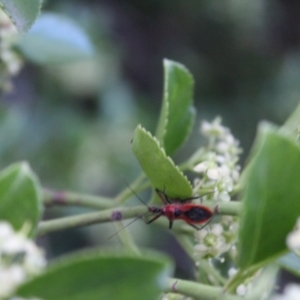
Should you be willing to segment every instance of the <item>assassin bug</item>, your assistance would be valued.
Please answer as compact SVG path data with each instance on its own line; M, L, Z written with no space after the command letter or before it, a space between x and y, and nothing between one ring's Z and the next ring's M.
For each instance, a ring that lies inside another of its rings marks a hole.
M198 230L200 230L210 222L214 214L214 212L209 208L205 206L191 203L186 203L202 196L191 197L180 200L181 199L172 198L168 197L164 192L157 189L155 189L164 204L164 206L160 208L156 207L148 207L148 211L153 213L157 213L157 215L146 223L151 223L157 219L162 216L166 216L169 220L169 229L171 229L173 224L173 220L179 219L183 220L188 224ZM194 224L202 224L206 223L203 227L199 227Z
M166 195L164 191L160 191L159 189L154 189L162 201L164 205L163 207L151 207L146 204L136 193L128 184L128 187L132 192L148 209L147 211L133 220L125 226L110 237L109 239L134 222L145 215L149 212L157 215L145 223L150 224L160 217L163 216L167 217L169 220L169 229L172 229L173 221L177 219L183 220L189 225L198 230L200 230L210 223L215 213L217 212L218 206L213 211L209 208L205 206L197 204L189 203L191 201L199 198L205 195L200 196L190 197L183 199L171 198ZM201 228L196 225L205 223Z

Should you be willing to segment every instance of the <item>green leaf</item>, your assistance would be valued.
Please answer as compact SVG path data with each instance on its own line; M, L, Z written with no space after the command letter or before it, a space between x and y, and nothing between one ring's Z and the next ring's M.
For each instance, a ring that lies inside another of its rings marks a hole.
M165 285L173 269L169 259L164 256L145 253L139 257L110 250L106 252L89 253L77 254L73 256L52 264L45 273L19 288L16 294L23 297L36 297L49 300L97 300L101 299L120 300L139 299L150 300L157 299Z
M4 9L16 26L18 30L18 31L23 33L29 30L29 29L32 25L36 19L40 11L42 0L32 0L28 1L20 0L1 0L0 2Z
M298 137L300 133L300 103L285 123L280 129L282 131L288 132L292 135L296 137Z
M291 252L286 255L282 257L278 260L278 264L283 268L299 277L300 277L300 257L298 256L294 253Z
M163 148L161 148L157 139L139 125L135 130L132 145L133 151L143 170L148 177L152 185L160 190L164 190L169 197L183 199L192 196L192 187L190 183L184 175L174 163L166 154Z
M35 230L41 215L42 210L41 207L41 190L37 179L26 162L21 163L17 163L3 170L0 174L0 219L1 221L5 220L11 223L15 230L18 230L22 228L27 221L32 227L31 233Z
M180 147L190 133L195 117L195 110L193 106L193 99L194 81L190 72L181 64L165 59L164 62L164 94L160 117L156 133L158 139L165 149L167 154L171 154Z
M240 222L239 243L239 264L242 269L258 264L263 264L283 254L287 250L286 245L286 236L293 229L300 211L300 186L297 181L299 176L300 164L300 149L297 143L290 137L279 131L274 127L264 123L260 126L257 140L254 150L253 160L248 167L244 175L245 187L243 201L243 208Z
M39 18L27 35L23 36L20 40L18 46L23 55L35 63L43 64L72 62L93 57L94 52L93 47L87 36L81 28L71 20L63 16L51 13L47 13L40 16Z

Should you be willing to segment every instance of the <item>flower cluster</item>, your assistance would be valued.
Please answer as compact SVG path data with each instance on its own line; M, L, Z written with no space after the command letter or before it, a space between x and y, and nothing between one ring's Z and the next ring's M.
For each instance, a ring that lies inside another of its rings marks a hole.
M42 250L35 245L31 240L27 239L25 232L15 232L9 223L4 222L0 222L0 299L2 299L12 295L15 290L19 285L33 276L39 274L46 265L46 261Z
M208 138L208 145L198 151L197 163L193 170L198 173L199 177L195 181L194 188L195 192L204 191L213 191L205 196L205 200L231 201L230 194L238 182L240 175L240 167L238 163L240 153L242 152L238 142L231 133L229 129L221 125L221 119L217 118L210 123L206 121L202 122L201 127L201 133ZM195 256L197 260L219 257L223 253L231 250L235 253L233 245L236 239L237 227L236 218L228 216L223 216L218 223L195 233L196 241L195 252Z
M23 64L21 58L13 48L16 41L17 35L17 31L11 21L5 13L0 9L0 89L7 91L11 90L12 86L11 85L10 78L15 75L19 72Z
M197 243L195 247L194 247L196 259L200 260L204 258L209 258L216 257L225 252L229 250L230 245L227 244L223 236L222 237L223 227L219 224L213 224L210 229L206 228L196 232L195 235Z
M197 261L201 261L201 259L208 259L218 257L225 252L232 250L232 254L235 254L235 249L234 244L236 237L237 230L238 226L236 221L233 217L227 216L221 217L220 223L212 224L209 228L205 228L199 231L195 232L196 245L194 247L194 254Z
M201 133L208 138L208 145L202 152L200 159L201 161L194 167L194 171L198 173L201 179L198 179L196 185L199 189L214 190L213 198L218 200L229 201L230 199L230 192L232 192L234 185L238 182L240 174L240 167L238 164L239 156L242 151L239 147L239 143L233 136L228 128L221 126L221 118L217 118L211 123L204 121L201 123Z

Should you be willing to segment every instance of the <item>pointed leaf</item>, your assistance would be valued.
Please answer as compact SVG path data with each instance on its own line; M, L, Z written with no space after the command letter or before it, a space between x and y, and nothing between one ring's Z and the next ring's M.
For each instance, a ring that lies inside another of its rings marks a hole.
M259 133L255 147L253 159L244 175L245 185L243 204L239 236L240 257L239 262L242 269L257 264L262 264L277 257L286 251L286 236L292 230L300 211L300 186L297 182L300 168L300 149L298 145L290 136L286 136L283 132L279 132L276 128L266 124L262 124L259 129Z
M132 149L142 168L145 173L149 178L153 187L164 190L169 197L179 198L183 199L192 195L192 189L191 184L171 159L171 158L167 156L163 148L161 148L156 138L139 125L135 130L132 145Z
M9 16L16 26L18 30L18 31L23 33L29 30L29 29L32 25L36 19L40 11L42 0L32 0L28 1L20 0L1 0L0 3L2 4L5 11Z
M165 59L164 62L164 94L160 117L156 133L158 139L164 147L168 155L172 154L176 150L180 147L190 133L195 117L195 110L193 106L193 99L194 81L190 72L182 65L178 63Z
M23 55L34 62L42 64L72 62L84 59L91 58L94 52L92 44L82 29L74 22L66 17L51 13L47 13L40 16L37 21L28 33L20 39L18 46Z
M26 162L15 164L3 170L0 174L0 220L4 220L11 223L15 230L20 230L23 226L27 221L32 227L32 233L35 229L40 218L42 210L41 207L41 194L40 186L37 179Z
M166 284L167 276L171 276L172 266L168 258L164 256L145 253L141 256L135 257L132 255L119 253L111 250L106 252L76 254L70 257L52 264L45 273L19 288L16 294L23 297L36 297L49 300L95 300L104 299L117 300L140 299L150 300L157 299L163 288Z

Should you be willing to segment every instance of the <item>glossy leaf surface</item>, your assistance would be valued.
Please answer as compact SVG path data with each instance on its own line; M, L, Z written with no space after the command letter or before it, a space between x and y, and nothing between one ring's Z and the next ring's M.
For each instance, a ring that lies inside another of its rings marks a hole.
M23 162L12 165L1 171L0 176L0 220L5 220L11 223L16 230L18 230L22 228L26 222L31 226L33 233L41 216L42 211L40 185L35 175L32 171L27 163Z
M49 300L94 300L105 299L118 300L141 299L150 300L157 299L166 283L167 276L170 276L172 269L169 259L164 256L156 255L145 253L139 257L128 254L117 253L111 250L106 252L87 252L74 255L70 257L52 264L45 273L24 285L18 290L17 295L24 297L36 297Z
M160 147L158 140L143 128L139 126L135 129L132 145L132 149L143 170L151 182L152 186L166 193L170 197L174 197L183 199L192 195L192 188L190 183L184 175L174 163L166 154L163 148Z
M160 117L156 133L158 139L165 149L166 153L169 155L176 151L182 144L190 133L195 117L195 110L193 106L193 99L194 81L190 72L181 64L165 59L164 62L164 93Z
M244 180L245 186L239 236L239 242L240 252L239 262L241 269L246 268L256 264L263 264L281 255L287 250L286 243L286 236L293 228L299 215L300 207L300 186L297 182L300 168L300 150L298 144L290 137L269 124L262 124L259 129L257 141L255 145L251 162L244 176Z

